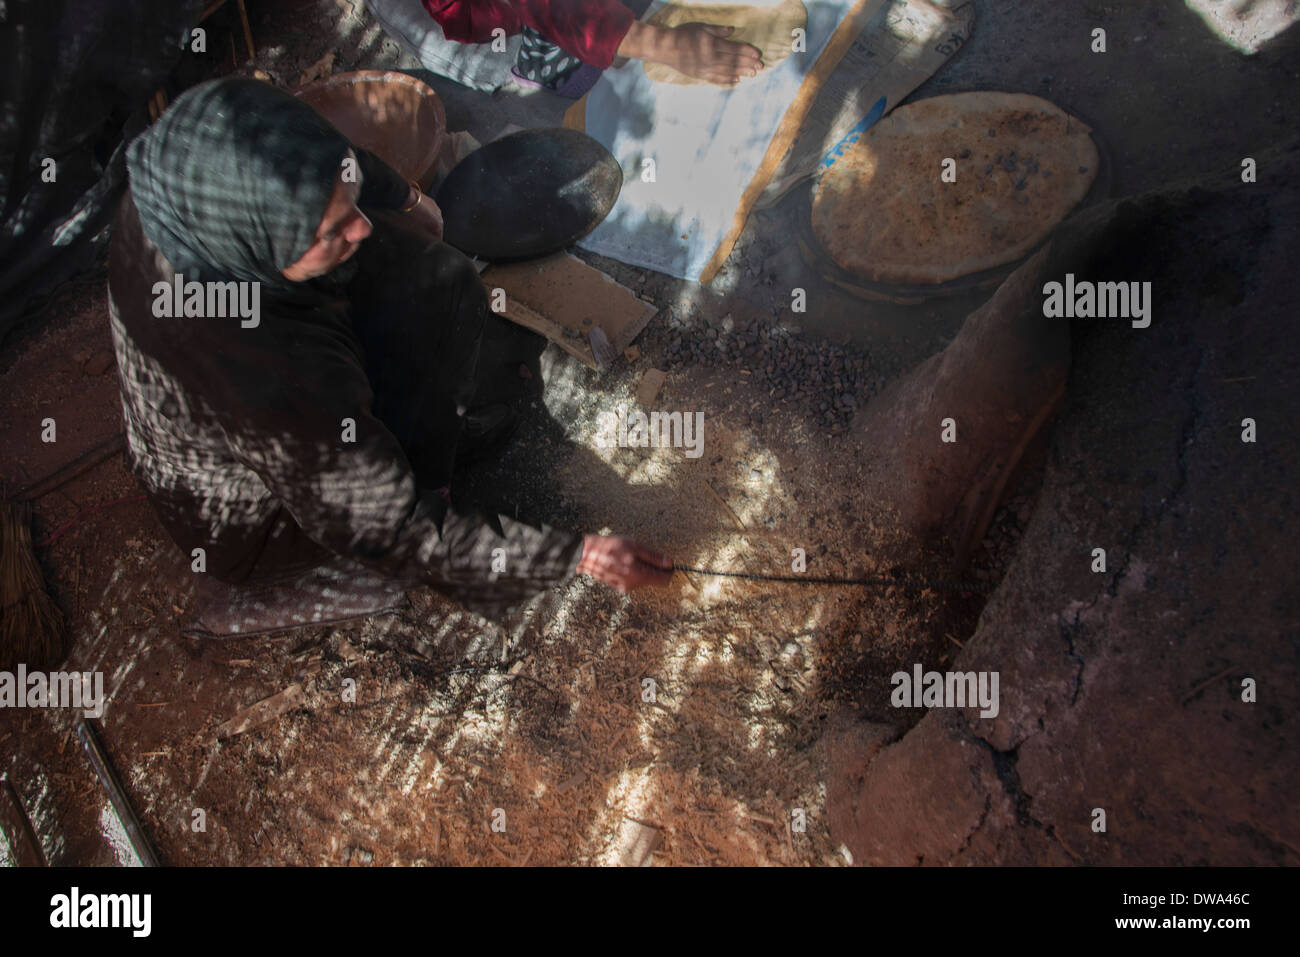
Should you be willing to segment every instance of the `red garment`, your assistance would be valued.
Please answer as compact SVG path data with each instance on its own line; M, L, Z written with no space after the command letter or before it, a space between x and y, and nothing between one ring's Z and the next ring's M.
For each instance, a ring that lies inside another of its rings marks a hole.
M615 0L422 0L424 7L439 24L448 40L469 43L491 42L494 28L504 28L508 35L518 34L527 25L573 56L600 69L610 67L619 46L634 20L632 11Z

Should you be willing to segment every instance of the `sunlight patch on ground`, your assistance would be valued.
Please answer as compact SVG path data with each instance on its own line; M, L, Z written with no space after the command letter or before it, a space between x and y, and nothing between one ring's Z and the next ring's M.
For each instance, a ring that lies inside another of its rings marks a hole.
M110 846L119 865L129 867L138 867L143 866L132 848L129 837L119 819L110 806L106 804L102 807L99 818L101 833Z
M618 865L631 849L631 843L636 833L635 823L626 819L641 817L650 804L650 767L625 770L607 792L605 804L609 811L604 820L598 818L593 823L593 831L598 832L611 827L615 828L616 838L607 844L596 859L597 864L608 866Z
M1252 54L1300 20L1300 3L1288 0L1185 0L1186 6L1193 12L1222 40L1241 52Z

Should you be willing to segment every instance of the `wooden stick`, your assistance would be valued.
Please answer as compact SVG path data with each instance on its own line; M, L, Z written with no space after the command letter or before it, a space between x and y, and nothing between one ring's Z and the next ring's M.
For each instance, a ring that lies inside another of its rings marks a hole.
M76 732L82 743L101 783L107 793L114 810L141 864L146 867L159 867L159 859L147 837L103 745L95 726L86 718L80 718L76 726Z
M544 336L590 368L600 369L588 342L585 338L573 340L564 334L564 327L516 301L509 301L503 314L510 320Z
M746 532L747 530L744 524L735 512L716 490L712 486L707 480L701 480L704 486L718 503L723 507L739 531Z
M237 0L238 11L241 20L250 60L255 57L255 49L249 21L246 9L245 0Z
M8 813L0 814L0 823L8 823L8 827L0 828L6 835L18 866L46 866L47 862L35 830L18 794L11 781L6 776L3 780L3 789L7 795L10 808Z
M125 448L125 433L119 433L93 447L51 473L19 489L13 499L36 500L60 488L90 469L109 459Z

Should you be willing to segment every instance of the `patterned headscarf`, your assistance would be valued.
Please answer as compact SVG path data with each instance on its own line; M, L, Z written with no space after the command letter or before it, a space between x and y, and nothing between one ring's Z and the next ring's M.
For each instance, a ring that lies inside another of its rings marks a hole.
M297 261L311 246L334 189L342 160L352 144L308 104L261 81L232 78L209 81L184 92L150 130L131 143L127 158L132 193L145 232L174 267L188 279L257 281L285 289L289 284L279 271Z

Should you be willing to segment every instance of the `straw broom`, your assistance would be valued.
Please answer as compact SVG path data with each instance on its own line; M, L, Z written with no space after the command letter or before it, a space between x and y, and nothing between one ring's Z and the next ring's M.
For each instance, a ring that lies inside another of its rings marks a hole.
M0 670L13 672L20 663L33 670L51 670L67 656L66 629L62 613L47 591L43 573L36 558L31 533L32 509L28 502L0 502Z
M124 447L124 434L119 432L81 454L52 473L17 490L14 495L0 497L0 670L13 671L20 662L32 669L50 670L65 658L69 650L63 614L46 589L44 577L36 556L31 535L32 502L62 487L122 451Z
M64 616L48 592L31 537L32 501L0 498L0 670L14 672L21 663L31 670L52 671L67 657L69 650ZM81 718L76 729L142 864L155 867L159 860L144 835L108 759L94 725ZM124 445L121 432L46 477L21 489L18 494L37 498L60 487L119 452ZM29 847L34 847L36 861L42 863L39 844L28 821ZM85 512L111 507L112 503L82 512L46 542L72 527ZM25 813L11 785L5 783L20 812Z

